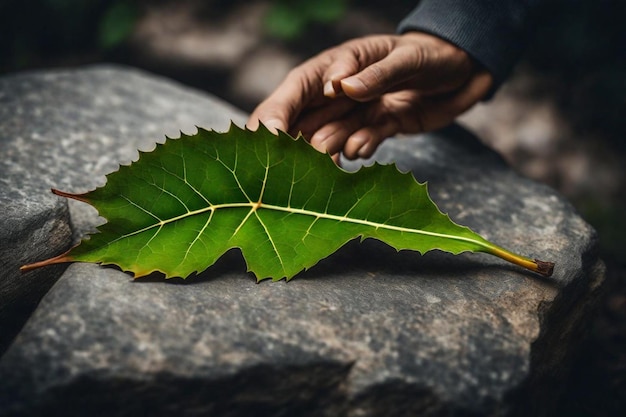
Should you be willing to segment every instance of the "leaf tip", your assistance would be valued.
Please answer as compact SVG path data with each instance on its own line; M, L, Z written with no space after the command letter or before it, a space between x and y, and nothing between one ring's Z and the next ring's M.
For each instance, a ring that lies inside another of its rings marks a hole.
M548 277L550 277L553 273L555 264L552 262L543 261L536 259L534 259L535 264L536 262L537 267L536 272L543 276Z

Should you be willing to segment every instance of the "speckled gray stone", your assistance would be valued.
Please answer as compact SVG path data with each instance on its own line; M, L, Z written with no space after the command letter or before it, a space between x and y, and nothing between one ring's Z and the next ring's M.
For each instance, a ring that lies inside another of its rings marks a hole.
M116 169L118 165L137 158L137 149L148 150L167 135L178 137L180 131L195 132L195 125L224 129L228 127L230 117L240 122L246 120L233 107L164 79L149 77L138 71L108 67L99 67L80 71L56 71L10 75L0 79L0 354L4 350L42 296L64 269L59 267L22 274L17 270L23 264L55 255L68 248L72 240L67 201L51 194L50 187L73 192L87 191L104 182L104 175ZM71 204L75 238L98 222L95 210L72 210L77 205Z
M403 170L412 170L419 181L428 181L434 200L456 220L511 250L558 263L553 278L543 279L487 255L397 252L377 241L353 242L290 282L254 282L237 251L232 251L205 272L191 279L163 281L158 275L135 281L115 269L85 264L72 264L47 295L6 354L0 360L0 415L129 416L143 415L218 416L448 416L553 415L559 409L560 388L599 292L605 271L597 257L595 234L566 201L548 188L520 177L469 134L455 127L434 134L387 141L375 156L381 161L396 161ZM124 105L138 127L152 119L137 111L146 107L140 99ZM109 70L66 73L64 77L106 76L127 77L126 73ZM144 96L145 101L160 99L158 90ZM106 127L95 122L93 132Z

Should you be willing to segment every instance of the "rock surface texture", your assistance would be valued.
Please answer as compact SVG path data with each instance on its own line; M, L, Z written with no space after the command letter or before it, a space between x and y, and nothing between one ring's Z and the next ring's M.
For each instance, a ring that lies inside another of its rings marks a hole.
M256 284L236 250L230 252L215 265L196 277L165 281L157 275L136 281L118 270L85 264L43 269L21 277L17 265L59 252L99 221L86 205L67 203L50 195L49 186L77 193L102 184L103 175L136 157L135 149L148 149L165 134L176 137L179 129L189 133L194 125L224 130L231 119L246 120L241 113L215 99L135 71L120 68L98 67L83 70L17 75L0 79L0 200L2 288L0 303L3 327L20 300L35 291L35 300L62 274L0 360L0 415L189 416L444 416L552 415L559 407L561 382L568 376L569 363L584 333L604 276L603 265L597 258L594 232L563 199L548 188L518 176L471 135L455 127L432 134L386 141L374 158L382 162L396 161L402 170L412 170L419 181L428 181L433 199L454 219L515 252L557 262L554 276L545 280L487 255L397 252L376 241L353 242L290 282Z
M73 210L74 205L49 193L51 187L63 190L86 191L104 183L104 175L137 158L137 150L151 150L156 141L163 141L166 135L177 137L180 131L195 132L195 124L222 129L228 128L230 117L238 121L246 121L241 113L221 102L175 84L155 78L147 78L136 72L102 68L83 72L55 72L17 75L0 78L0 348L2 352L41 298L62 271L62 267L19 274L18 267L33 259L49 257L70 247L74 229L74 240L99 223L95 210Z

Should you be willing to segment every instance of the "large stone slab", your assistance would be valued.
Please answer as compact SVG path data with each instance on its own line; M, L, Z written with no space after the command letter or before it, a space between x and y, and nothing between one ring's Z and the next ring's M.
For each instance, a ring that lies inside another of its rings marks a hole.
M604 277L602 264L597 258L594 232L555 191L518 176L467 132L455 127L433 134L387 141L375 156L382 162L396 161L403 170L412 170L419 181L428 181L434 200L453 218L513 251L557 262L554 276L546 280L486 255L397 252L376 241L354 242L290 282L256 284L236 251L229 252L217 265L191 279L163 281L158 275L136 281L115 269L83 264L71 265L41 302L31 319L0 361L0 415L40 415L325 416L388 416L551 415L559 409L561 383L567 376L570 359L585 332L587 319ZM99 79L101 93L130 84L141 85L141 92L130 89L109 111L121 106L139 131L153 120L147 109L152 102L166 103L176 87L137 73L108 68L46 75L24 75L25 79L48 77L66 81L64 87L71 96L84 80ZM213 99L195 95L197 106L211 113L203 127L222 127L236 112L226 107L212 107ZM116 125L115 116L83 126L77 122L73 129L94 132ZM75 104L77 111L101 111L96 95ZM98 145L92 151L110 161L123 156ZM98 177L101 171L93 174L79 165L80 177ZM86 208L77 205L71 218L80 218ZM72 181L57 186L75 191ZM65 144L44 142L49 146L64 149ZM189 110L175 108L171 118ZM127 135L117 137L123 147Z
M118 165L136 159L138 149L149 150L167 135L178 136L180 131L193 132L196 124L221 129L228 128L228 116L242 122L242 114L224 103L163 79L144 76L141 72L100 67L93 69L73 72L61 71L11 75L0 79L0 354L4 350L42 296L64 269L56 268L20 274L18 268L25 263L57 254L68 248L72 240L67 202L50 193L50 187L66 190L86 191L104 182L104 175L116 169ZM82 211L73 214L75 234L79 235L97 222L95 211Z

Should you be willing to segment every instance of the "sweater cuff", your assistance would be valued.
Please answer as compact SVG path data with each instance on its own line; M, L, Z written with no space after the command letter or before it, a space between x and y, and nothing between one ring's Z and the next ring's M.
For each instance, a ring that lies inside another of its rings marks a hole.
M429 33L448 41L464 50L475 60L487 69L494 76L494 87L488 96L491 96L508 75L523 51L527 37L527 23L529 11L529 3L521 0L424 0L398 25L398 32L402 33L413 30Z

